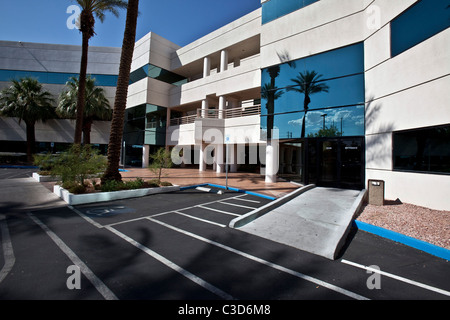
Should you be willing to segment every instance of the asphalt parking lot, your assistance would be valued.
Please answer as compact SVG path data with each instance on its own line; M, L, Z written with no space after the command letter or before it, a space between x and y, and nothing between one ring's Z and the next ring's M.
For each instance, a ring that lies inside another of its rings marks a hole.
M334 261L228 227L231 220L271 201L258 196L229 191L219 195L213 187L212 193L193 189L132 199L70 207L62 207L11 213L3 207L1 222L2 246L0 257L0 299L7 300L79 300L222 300L319 300L352 299L361 300L450 299L450 262L420 251L362 231L353 231L340 257ZM69 272L73 265L79 272Z

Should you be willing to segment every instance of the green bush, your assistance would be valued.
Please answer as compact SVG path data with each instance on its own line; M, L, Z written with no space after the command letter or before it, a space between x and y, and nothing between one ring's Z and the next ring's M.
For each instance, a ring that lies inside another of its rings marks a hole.
M165 181L164 181L159 184L162 186L172 186L172 183Z
M56 155L42 155L35 157L35 163L41 167L46 169L52 176L59 178L62 186L71 192L76 193L83 193L86 189L85 180L88 178L93 178L98 177L105 171L107 164L107 158L99 154L97 150L92 149L90 145L81 146L79 145L73 145L68 151L55 156Z
M101 191L105 192L109 192L125 190L139 189L143 187L145 183L144 182L141 178L137 178L136 180L126 181L125 182L112 180L105 181L101 186Z

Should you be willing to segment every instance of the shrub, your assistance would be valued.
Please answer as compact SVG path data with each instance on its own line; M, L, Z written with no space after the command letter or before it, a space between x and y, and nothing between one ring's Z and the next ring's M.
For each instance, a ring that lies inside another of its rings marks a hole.
M149 169L149 170L153 172L154 174L158 176L158 182L160 181L161 177L163 174L163 170L167 168L172 168L173 164L171 160L171 153L164 148L160 148L153 154L149 156L152 160L151 166L150 164Z
M105 156L100 156L97 150L92 149L90 145L81 146L79 145L73 145L68 151L57 156L45 155L41 157L37 157L35 161L38 165L46 167L52 176L59 178L64 189L76 191L72 193L83 193L86 189L85 180L89 177L91 178L98 177L106 170L107 160Z
M162 181L160 185L163 186L172 186L172 183L165 181L163 181L163 183Z
M136 180L121 182L113 180L108 180L104 182L101 186L101 191L105 192L109 192L125 190L138 189L142 188L145 184L143 180L141 178L137 178Z

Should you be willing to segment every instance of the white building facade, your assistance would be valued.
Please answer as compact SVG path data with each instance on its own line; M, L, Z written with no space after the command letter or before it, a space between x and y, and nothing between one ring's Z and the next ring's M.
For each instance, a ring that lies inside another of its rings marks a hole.
M260 8L185 46L181 47L153 33L148 34L136 42L125 119L124 141L126 165L147 166L150 154L159 147L173 148L174 159L183 166L193 166L199 170L260 172L269 183L280 177L305 184L359 189L368 188L370 180L383 180L385 188L385 198L450 211L450 89L450 3L444 0L263 0ZM6 70L23 70L41 72L78 72L80 56L75 48L42 49L37 45L0 42L0 74ZM117 75L120 48L90 48L91 74ZM0 126L3 140L13 140L16 129L10 123ZM24 69L17 69L15 58L19 56Z
M10 86L12 79L19 80L25 77L33 77L43 84L44 89L51 93L57 103L61 92L68 88L64 85L72 77L77 77L80 71L81 53L81 46L0 41L0 90ZM104 89L112 108L114 103L121 48L99 47L91 46L89 50L87 74L96 79L96 85ZM52 119L43 123L39 121L36 125L36 131L37 151L57 151L60 146L63 150L68 144L73 143L75 121L68 119ZM25 151L26 131L25 123L16 118L0 117L0 136L1 152L12 153L19 153ZM106 146L109 139L110 121L94 121L91 133L91 143Z
M385 197L438 209L450 209L450 199L447 195L450 188L450 123L449 94L450 76L450 10L446 1L436 0L367 1L353 0L268 0L263 2L261 8L203 37L184 47L180 47L151 32L137 42L132 69L136 78L130 86L128 104L128 144L142 149L132 158L146 166L151 149L158 146L177 147L176 152L182 165L195 165L200 170L224 172L226 163L230 171L251 170L266 175L267 183L279 176L304 183L349 188L368 188L368 180L382 180L385 184Z

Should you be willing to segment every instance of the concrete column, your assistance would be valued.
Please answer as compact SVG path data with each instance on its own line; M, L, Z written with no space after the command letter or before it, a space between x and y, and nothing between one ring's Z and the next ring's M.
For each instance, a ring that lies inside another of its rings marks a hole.
M223 144L218 144L220 145L216 145L215 151L216 165L216 171L217 173L221 173L225 172L224 155L224 149L225 145Z
M211 61L210 57L206 57L204 58L203 73L203 78L208 77L210 74L211 65Z
M278 170L279 165L278 160L278 153L279 151L278 140L269 140L267 141L266 150L266 169L265 182L268 183L272 183L276 182L276 178Z
M224 111L226 108L226 98L224 96L220 96L219 99L219 111L218 118L220 119L224 119L225 117Z
M201 147L200 145L199 163L199 171L206 171L206 164L205 157L206 159L205 150L206 145L202 143Z
M285 151L285 147L280 146L279 157L280 166L279 168L280 174L282 174L284 173L285 159L284 155Z
M143 146L142 155L142 168L147 168L149 165L150 146L151 145L145 145Z
M168 128L170 126L171 112L170 108L167 108L166 111L166 128Z
M203 99L205 100L202 100L202 105L201 110L202 108L201 117L203 118L207 117L206 116L207 111L209 107L209 104L207 99Z
M223 72L227 70L228 68L228 51L224 50L222 50L221 53L220 68L220 72Z

